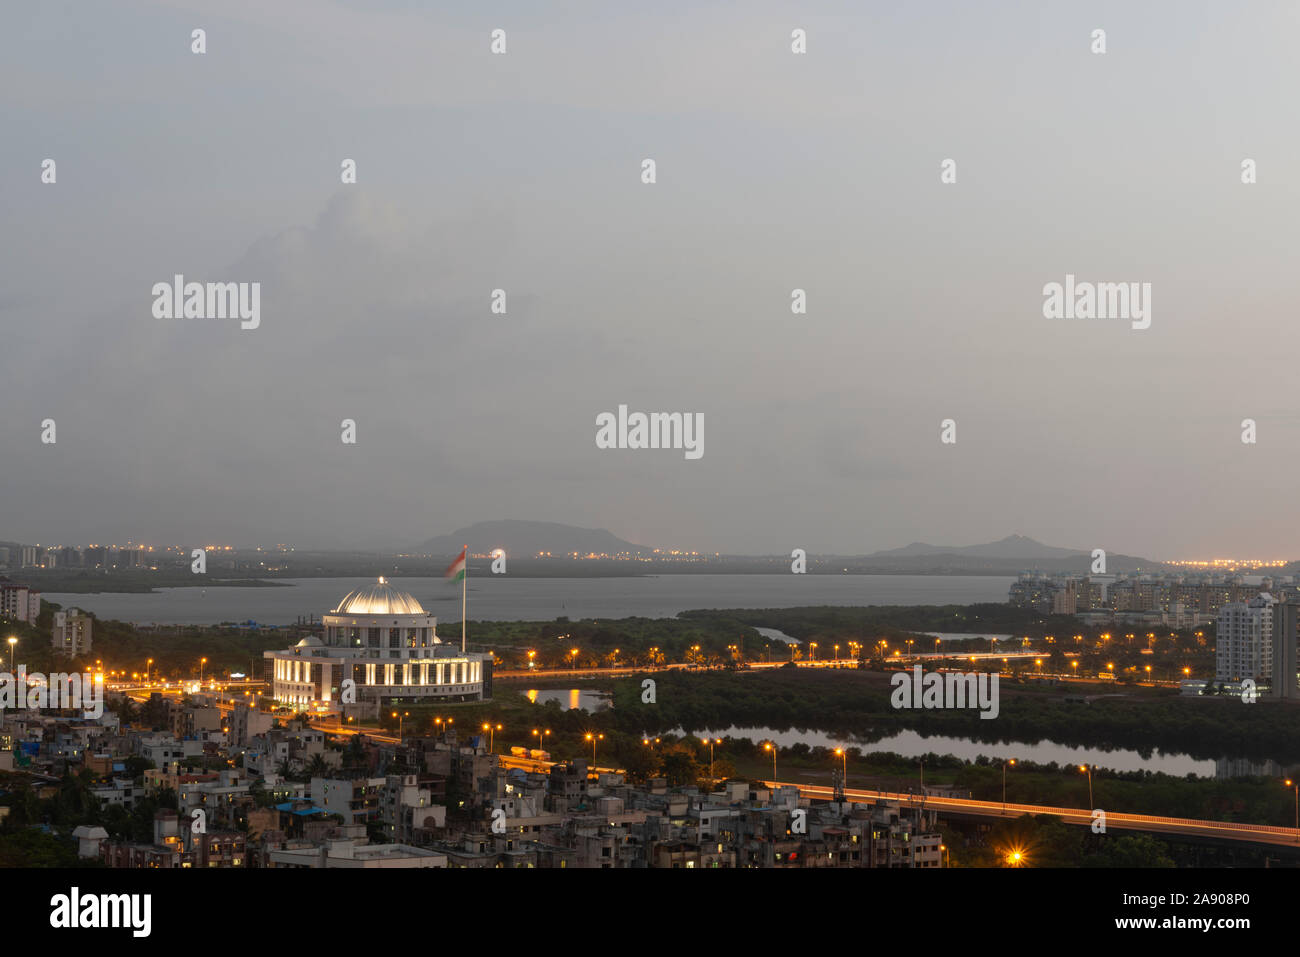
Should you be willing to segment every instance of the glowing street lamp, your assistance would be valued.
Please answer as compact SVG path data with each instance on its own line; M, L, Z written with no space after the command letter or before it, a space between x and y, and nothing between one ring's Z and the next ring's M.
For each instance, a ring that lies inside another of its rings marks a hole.
M777 776L776 761L776 748L772 741L764 742L764 750L770 751L772 755L773 769L773 781L775 782Z
M604 736L603 733L595 734L588 732L585 736L586 740L590 741L592 746L592 768L596 766L596 756L597 740L603 740Z
M1093 808L1093 802L1092 779L1091 775L1092 765L1079 765L1080 772L1087 774L1089 790L1089 809Z
M1010 759L1008 760L1004 760L1002 767L1003 787L1003 799L1002 803L1004 812L1005 812L1007 800L1006 797L1006 771L1008 764L1012 766L1016 764L1016 759Z
M1289 787L1294 788L1296 795L1296 829L1300 832L1300 785L1288 778L1284 783Z
M545 738L553 733L550 729L541 730L539 729L532 729L532 735L538 737L538 746L539 750L545 750Z
M19 640L16 636L9 636L7 640L10 652L10 673L14 673L14 655L15 647Z
M723 739L717 738L712 739L706 738L702 738L700 743L708 745L710 753L710 781L714 781L714 748L716 744L721 744Z
M494 736L495 730L501 730L504 726L499 723L494 725L489 722L485 722L482 726L482 730L487 731L490 737L489 751L494 751Z
M833 753L842 758L843 779L845 788L847 785L847 751L843 748L836 748Z

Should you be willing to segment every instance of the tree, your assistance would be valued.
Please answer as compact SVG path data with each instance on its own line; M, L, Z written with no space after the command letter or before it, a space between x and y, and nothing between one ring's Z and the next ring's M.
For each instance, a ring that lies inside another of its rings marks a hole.
M1167 854L1168 848L1164 843L1148 834L1130 835L1107 837L1097 851L1085 857L1082 862L1083 867L1114 868L1171 868L1175 866L1173 861Z
M701 776L701 768L695 756L690 750L677 746L664 753L661 764L661 773L667 780L670 787L681 787L691 784L695 784Z

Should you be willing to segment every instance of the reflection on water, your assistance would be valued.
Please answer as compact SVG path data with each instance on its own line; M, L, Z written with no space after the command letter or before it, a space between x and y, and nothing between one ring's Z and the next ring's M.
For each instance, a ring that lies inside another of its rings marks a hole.
M530 702L544 704L556 700L564 711L579 709L592 713L612 708L612 695L607 692L589 689L570 689L566 690L554 689L529 689L524 693Z
M1149 757L1127 749L1106 750L1065 745L1045 740L1033 744L1019 743L988 743L953 737L937 736L924 737L915 731L908 730L874 741L832 735L827 732L730 727L723 729L698 729L699 733L713 736L772 740L783 748L802 743L812 747L858 747L863 753L892 752L908 757L919 757L928 753L950 754L970 762L981 755L998 760L1013 758L1043 764L1088 764L1117 771L1134 771L1145 770L1177 776L1190 774L1210 778L1225 776L1219 771L1255 767L1245 762L1224 759L1220 761L1195 759L1186 754L1166 754L1154 750ZM673 734L684 734L678 728Z

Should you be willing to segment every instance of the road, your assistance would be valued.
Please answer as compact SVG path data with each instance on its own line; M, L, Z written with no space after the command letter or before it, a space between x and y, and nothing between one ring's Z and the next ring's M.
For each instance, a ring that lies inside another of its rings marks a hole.
M1191 837L1208 837L1262 844L1296 847L1300 844L1300 829L1277 826L1177 818L1107 811L1105 821L1107 829L1122 829L1185 835ZM982 801L898 792L846 789L845 798L852 801L891 800L910 806L925 805L927 809L980 817L1013 818L1026 814L1058 816L1068 824L1091 825L1092 814L1086 809ZM830 800L833 796L833 788L798 784L791 782L768 782L780 785L798 787L801 793L811 798Z

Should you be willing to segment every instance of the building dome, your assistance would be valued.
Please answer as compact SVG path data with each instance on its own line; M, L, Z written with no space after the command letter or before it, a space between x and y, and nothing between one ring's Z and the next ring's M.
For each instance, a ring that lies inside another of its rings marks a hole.
M377 584L352 591L343 598L331 614L341 615L423 615L427 613L414 597L387 584L384 578L380 577Z
M308 647L322 647L323 643L320 639L313 636L307 636L300 640L295 647L301 648Z

